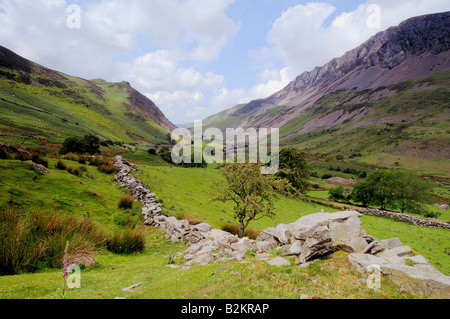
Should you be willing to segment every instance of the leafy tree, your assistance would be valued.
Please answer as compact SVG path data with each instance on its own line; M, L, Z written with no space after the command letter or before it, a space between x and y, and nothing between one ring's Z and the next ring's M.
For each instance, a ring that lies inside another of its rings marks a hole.
M100 139L97 137L93 135L87 135L84 137L84 141L85 153L87 153L91 155L94 155L100 153Z
M373 201L374 196L374 192L373 190L368 183L358 183L354 188L351 195L351 199L355 202L358 203L362 203L364 207L369 207L369 206Z
M272 218L275 216L274 209L274 202L278 195L282 194L286 195L292 192L292 185L285 179L276 178L274 175L261 175L261 164L245 163L247 164L229 164L221 168L220 172L224 176L225 180L223 185L217 184L216 194L219 194L212 200L217 201L226 202L230 201L234 202L234 215L240 225L239 236L243 237L246 229L252 221L260 220L261 218L268 217Z
M341 201L346 201L347 199L347 197L345 189L343 186L338 186L340 187L334 188L329 190L329 199L332 201L340 202Z
M310 167L308 160L308 154L304 151L298 148L292 147L287 147L280 150L279 155L280 169L276 176L282 179L287 179L295 189L299 192L305 192L309 185L309 180L311 176L311 172Z
M83 139L75 138L69 138L64 141L63 146L60 151L60 154L66 154L70 153L83 154L87 153L93 155L100 153L100 142L99 138L93 135L86 135Z
M405 170L397 170L393 172L393 193L395 205L403 213L407 211L412 213L425 214L425 209L422 203L426 203L429 201L432 185L428 182L421 179L416 172Z

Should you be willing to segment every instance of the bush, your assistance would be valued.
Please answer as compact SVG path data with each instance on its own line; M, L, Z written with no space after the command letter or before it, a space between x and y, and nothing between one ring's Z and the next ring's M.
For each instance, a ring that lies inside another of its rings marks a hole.
M63 146L60 151L60 154L66 154L70 153L83 154L87 153L91 155L100 153L100 142L98 137L91 135L85 135L83 139L75 138L69 138L64 141Z
M145 249L145 230L139 227L134 228L129 228L121 229L117 231L113 234L108 237L106 245L107 249L112 252L118 254L131 254L141 252Z
M78 176L78 177L82 176L83 172L83 171L81 167L70 167L72 168L68 168L67 170L71 175Z
M48 161L44 158L43 158L41 154L37 152L33 152L30 158L30 160L37 164L44 166L46 168L48 168Z
M157 155L157 150L153 148L150 148L148 151L149 154L152 155Z
M223 225L221 229L223 231L228 232L234 235L238 236L240 231L239 225L232 223L228 223L224 225ZM256 240L259 234L259 232L252 228L247 228L244 234L244 236L250 238L248 239Z
M339 202L341 201L345 201L347 197L345 193L345 189L343 186L339 186L339 187L332 189L329 190L329 198L331 201L335 201Z
M132 207L135 201L136 200L134 196L130 194L126 194L120 198L119 203L118 205L119 209L132 209Z
M113 163L108 161L106 162L104 162L97 167L98 171L99 171L106 174L112 174L116 172L117 172L117 170Z
M78 163L82 165L86 165L87 160L86 159L84 156L80 156L78 159Z
M63 260L66 243L69 242L68 253L68 261L74 264L90 266L95 262L94 253L104 247L106 238L103 232L89 219L80 220L73 217L62 217L58 215L36 211L29 214L20 214L10 207L0 213L0 275L13 275L25 272L32 272L44 267L53 268L60 268Z
M59 170L63 170L63 171L67 170L67 166L63 160L59 160L56 165L56 169Z
M9 157L9 155L4 149L0 148L0 159L8 159Z
M324 174L321 178L322 180L329 179L333 177L331 174Z

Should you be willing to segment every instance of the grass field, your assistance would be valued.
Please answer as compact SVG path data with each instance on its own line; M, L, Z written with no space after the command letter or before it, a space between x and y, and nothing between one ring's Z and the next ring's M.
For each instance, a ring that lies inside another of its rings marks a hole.
M136 298L223 298L252 299L279 298L298 299L302 293L316 298L386 299L421 298L410 294L404 294L388 280L383 279L382 289L378 292L368 289L361 280L365 276L359 275L348 262L345 254L339 253L333 260L318 261L305 270L292 265L281 270L254 258L248 259L249 264L240 262L202 267L197 266L185 271L168 268L168 257L185 250L181 243L172 243L164 238L164 234L152 228L147 228L146 248L143 253L131 255L117 255L105 250L96 255L97 265L91 268L82 270L82 288L69 291L67 298L82 299L108 299L117 297ZM108 229L114 228L114 216L118 213L117 202L124 192L111 176L99 172L91 166L81 178L53 168L58 160L49 159L49 175L38 175L30 170L25 163L10 160L0 161L0 206L6 206L11 202L19 204L18 208L22 210L42 209L61 214L72 214L82 216L89 212L91 217ZM156 158L141 151L126 156L139 162L140 171L135 176L147 183L160 199L167 214L178 216L193 216L204 220L219 229L223 224L233 220L231 203L211 202L213 185L221 179L218 170L212 167L205 169L192 169L169 167ZM444 250L450 247L450 238L447 231L415 226L383 218L363 217L362 221L367 233L379 239L398 237L407 245L430 260L436 268L446 274L450 275L450 259ZM0 277L0 298L33 298L58 299L62 290L62 271L57 269L42 269L36 273ZM273 220L265 219L250 226L260 230L282 223L291 223L303 216L321 211L333 212L337 211L325 206L283 198L276 202L277 217ZM121 289L139 283L144 283L139 287L126 293ZM67 161L68 166L80 164ZM139 210L139 204L134 209Z

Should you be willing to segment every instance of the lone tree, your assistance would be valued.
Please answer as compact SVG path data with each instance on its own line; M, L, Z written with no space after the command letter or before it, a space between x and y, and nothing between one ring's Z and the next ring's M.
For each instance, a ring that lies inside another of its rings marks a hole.
M281 179L277 178L273 175L261 175L261 164L245 163L247 164L229 164L219 170L225 178L225 183L222 185L218 185L217 196L212 200L217 201L226 202L230 201L234 202L234 215L240 226L239 237L244 237L245 230L252 221L256 221L266 217L273 218L275 215L274 208L274 201L280 195L288 195L292 190L292 185L285 179Z
M307 158L308 154L304 151L298 148L290 146L291 147L286 147L280 150L279 155L280 165L280 169L276 176L283 179L287 179L298 192L302 193L306 191L309 185L309 181L311 174L310 166Z

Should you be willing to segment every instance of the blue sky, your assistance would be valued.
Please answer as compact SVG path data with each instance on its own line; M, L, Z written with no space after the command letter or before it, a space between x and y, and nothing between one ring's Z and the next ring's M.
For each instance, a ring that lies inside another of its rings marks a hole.
M254 99L267 97L284 87L297 76L327 62L364 42L371 36L414 16L450 10L450 2L446 0L352 0L346 1L328 0L306 1L284 0L56 0L0 0L0 44L35 62L66 73L88 79L99 78L114 82L126 81L153 100L173 123L179 124L205 118L220 111ZM80 7L80 28L69 28L66 20L72 16L66 10L71 3ZM375 5L378 11L369 10Z

